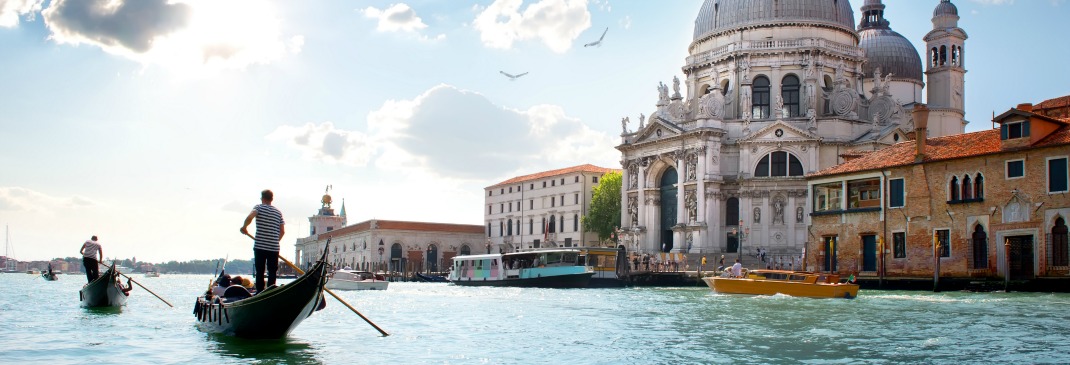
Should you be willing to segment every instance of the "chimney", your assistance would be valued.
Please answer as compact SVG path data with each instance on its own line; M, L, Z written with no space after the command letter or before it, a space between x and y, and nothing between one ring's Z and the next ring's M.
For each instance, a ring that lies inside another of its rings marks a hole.
M912 118L914 122L915 130L915 137L916 149L915 162L921 162L925 156L927 129L927 123L929 115L929 110L925 104L918 103L914 105L912 112Z
M1022 103L1017 106L1017 110L1028 112L1032 112L1033 110L1033 105L1030 103Z

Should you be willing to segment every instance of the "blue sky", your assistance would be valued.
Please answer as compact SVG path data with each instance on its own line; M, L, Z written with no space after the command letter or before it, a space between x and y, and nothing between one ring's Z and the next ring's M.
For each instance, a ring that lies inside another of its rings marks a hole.
M0 0L0 225L9 226L13 257L26 261L78 255L81 241L99 234L106 256L155 261L251 256L251 242L237 231L263 188L273 189L288 226L282 254L292 256L294 239L308 235L308 221L328 183L337 209L344 198L350 224L373 218L473 224L482 225L483 188L514 176L586 163L619 168L620 118L654 111L658 84L680 76L700 1L528 0L460 1L115 1ZM967 132L990 128L990 117L1016 105L1070 94L1069 50L1060 39L1070 6L1065 0L955 1L969 37L966 44ZM886 1L886 18L921 51L936 1ZM582 47L609 28L602 47ZM498 72L530 73L512 81ZM853 0L856 22L862 1Z

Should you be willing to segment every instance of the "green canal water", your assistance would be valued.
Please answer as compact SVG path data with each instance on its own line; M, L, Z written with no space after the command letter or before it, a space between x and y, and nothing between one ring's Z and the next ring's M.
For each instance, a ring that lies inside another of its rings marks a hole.
M62 275L59 281L49 283L26 274L0 274L0 360L14 364L631 364L898 364L902 363L1001 364L1070 363L1070 294L929 292L863 290L856 300L842 300L718 295L705 288L537 289L459 287L440 283L392 283L387 291L338 292L342 297L392 336L384 337L343 306L328 297L328 307L303 322L287 339L275 341L250 341L203 333L196 328L192 311L194 299L209 283L208 275L164 275L157 278L133 277L175 305L173 309L136 285L127 306L118 311L80 309L77 292L85 280L83 275Z

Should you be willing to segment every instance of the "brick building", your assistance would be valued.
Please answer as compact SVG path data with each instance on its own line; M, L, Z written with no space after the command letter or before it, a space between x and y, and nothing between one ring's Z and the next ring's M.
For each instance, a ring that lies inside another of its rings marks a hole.
M1024 280L1067 276L1070 272L1067 242L1067 223L1070 219L1067 164L1070 153L1070 119L1066 119L1070 96L1044 101L1037 108L1025 103L994 118L999 129L902 142L882 150L845 156L845 163L807 175L812 202L806 258L807 269L892 278L932 278L937 267L942 278L996 278ZM925 136L924 106L914 110L918 135Z

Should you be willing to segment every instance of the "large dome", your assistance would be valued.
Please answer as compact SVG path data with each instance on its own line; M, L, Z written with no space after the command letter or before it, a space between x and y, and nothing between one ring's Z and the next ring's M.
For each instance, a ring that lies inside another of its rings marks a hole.
M848 0L705 0L695 21L694 40L698 40L708 35L736 28L780 24L817 24L836 27L854 32L854 20L853 11Z
M898 33L890 29L867 29L859 32L860 39L859 46L865 51L866 61L863 66L864 75L872 75L875 68L880 67L882 74L893 73L893 78L907 78L921 82L923 73L921 60L917 51L911 42Z
M862 9L863 16L859 28L859 47L865 51L866 61L863 66L864 75L872 75L876 68L880 66L882 76L891 72L895 78L906 78L922 82L922 64L919 54L911 42L898 33L890 29L890 22L883 17L885 7L880 0L867 0Z

